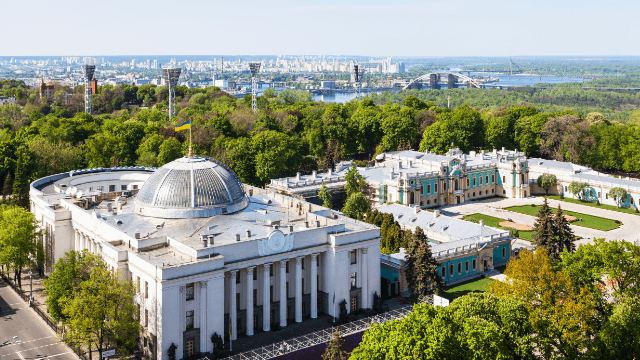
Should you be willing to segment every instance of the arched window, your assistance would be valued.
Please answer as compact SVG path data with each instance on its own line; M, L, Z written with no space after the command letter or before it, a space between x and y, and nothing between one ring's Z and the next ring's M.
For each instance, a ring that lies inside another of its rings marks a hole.
M489 176L487 175L485 175L485 185L487 185L489 181Z
M429 184L428 183L426 189L426 193L428 196L431 192L431 185Z
M492 182L492 184L495 183L495 174L492 174L491 184Z
M467 261L469 260L465 261L465 272L468 272L469 270L469 261Z
M456 191L459 190L459 182L457 178L455 181L455 189Z
M476 179L474 176L473 181L473 185L475 188L476 184Z
M438 183L436 183L438 182L434 183L434 192L437 193L438 193Z
M506 258L506 247L503 247L502 250L502 257L505 258Z
M477 267L476 263L476 259L473 259L472 262L472 269L475 270L476 270L476 265Z
M441 269L441 273L442 277L446 277L446 268L444 265Z
M462 264L460 261L458 264L458 273L459 275L462 271Z
M454 270L455 270L454 266L452 263L450 266L450 276L453 276L455 272Z

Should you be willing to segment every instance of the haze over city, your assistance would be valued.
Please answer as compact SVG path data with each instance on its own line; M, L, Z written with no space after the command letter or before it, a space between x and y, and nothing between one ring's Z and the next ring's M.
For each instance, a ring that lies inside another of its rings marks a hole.
M21 1L8 1L3 4L3 13L13 15L3 17L3 27L21 35L4 37L0 56L124 55L206 55L215 54L274 55L333 54L379 56L504 56L527 55L638 55L637 36L637 15L640 11L640 2L628 0L614 0L608 1L546 0L534 2L500 0L406 1L296 1L292 0L262 1L132 1L117 0L107 2L66 1L58 2L39 0L31 3L27 14Z

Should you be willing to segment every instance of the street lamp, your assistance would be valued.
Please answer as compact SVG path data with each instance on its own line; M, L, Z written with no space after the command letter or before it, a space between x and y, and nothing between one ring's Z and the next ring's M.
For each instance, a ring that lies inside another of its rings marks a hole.
M30 291L29 306L32 306L33 302L32 291L32 266L31 262L35 261L34 260L34 258L32 254L29 254L30 266L29 270L30 284Z

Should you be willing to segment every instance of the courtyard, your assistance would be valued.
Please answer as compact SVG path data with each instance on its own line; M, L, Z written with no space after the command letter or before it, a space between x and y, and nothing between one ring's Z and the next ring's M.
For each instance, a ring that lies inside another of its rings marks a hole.
M559 203L564 212L574 214L578 213L578 219L582 215L584 225L587 215L591 219L589 223L594 227L579 226L574 223L570 225L576 236L580 238L576 243L592 243L594 238L603 238L609 240L624 240L632 242L640 240L640 217L634 213L621 212L604 208L557 200L549 198L549 207L556 209ZM530 205L542 205L544 197L538 196L519 199L507 198L493 198L480 201L473 201L462 204L447 206L440 209L443 214L454 217L461 218L471 214L473 218L484 220L487 226L496 226L499 221L511 220L515 223L534 226L537 208ZM527 214L509 210L510 206L520 210L524 207L531 207L531 214ZM530 247L531 243L521 240L517 240L513 247ZM531 235L520 230L520 237L526 239ZM604 231L608 226L610 230ZM612 227L613 223L618 227ZM615 223L616 219L620 224Z

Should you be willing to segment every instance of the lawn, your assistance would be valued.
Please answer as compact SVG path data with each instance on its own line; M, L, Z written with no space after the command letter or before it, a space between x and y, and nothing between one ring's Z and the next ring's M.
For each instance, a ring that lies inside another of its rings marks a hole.
M619 227L622 223L619 221L590 215L571 211L563 210L565 214L574 216L579 219L571 223L575 225L605 231L611 230ZM533 216L537 216L540 206L541 205L527 205L523 206L515 206L504 208L507 210ZM558 210L552 207L551 209L554 213Z
M443 297L451 301L457 298L465 295L471 293L479 293L484 292L489 289L489 285L493 280L489 278L482 277L475 279L454 285L450 287L446 287Z
M480 220L484 220L485 225L506 230L510 230L510 228L499 226L498 223L506 220L486 215L477 213L475 214L467 215L463 217L463 220L472 221L477 223ZM533 242L532 236L534 232L532 231L518 231L519 235L518 238L532 242Z
M603 209L631 214L640 215L640 213L637 213L635 209L621 208L614 206L601 204L599 205L594 202L582 201L578 199L574 198L568 198L566 197L562 199L557 195L548 195L547 198L567 202L574 203L586 206L601 208Z

